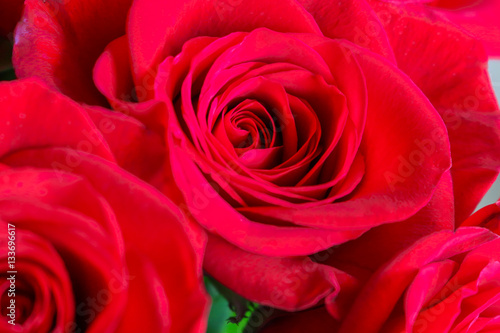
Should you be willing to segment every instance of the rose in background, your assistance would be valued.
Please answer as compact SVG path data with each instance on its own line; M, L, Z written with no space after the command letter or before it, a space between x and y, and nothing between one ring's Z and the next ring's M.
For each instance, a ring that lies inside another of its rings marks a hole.
M372 272L364 267L356 267L333 256L329 264L344 268L344 289L338 294L335 302L298 313L281 313L274 311L266 324L259 328L259 332L301 332L313 328L315 332L457 332L467 329L467 332L495 332L500 329L500 247L500 238L498 234L498 205L492 205L477 212L464 222L466 226L458 228L455 232L447 231L436 232L419 240L399 253L377 270ZM250 323L258 321L251 318Z
M205 235L194 225L189 224L179 209L155 189L117 166L118 155L110 150L108 144L116 135L125 144L137 125L123 118L105 114L100 108L84 108L59 93L51 91L37 80L23 80L12 83L0 83L0 207L2 263L2 316L9 303L7 273L7 224L15 224L16 312L16 326L11 325L2 319L0 330L14 332L106 332L203 332L206 326L208 300L203 287L201 267Z
M162 137L165 164L153 158L147 175L138 175L156 185L210 232L204 267L209 274L251 300L289 310L306 309L338 287L333 270L312 263L306 256L364 235L336 251L354 263L377 266L419 238L437 230L453 229L455 217L460 224L472 211L497 174L499 163L498 109L486 70L486 57L481 44L421 4L397 5L371 1L288 1L272 4L262 1L193 1L175 2L127 1L102 2L73 0L63 4L53 1L27 1L22 23L16 29L15 64L19 77L35 76L79 102L105 106L140 120L152 135ZM109 145L129 163L127 169L145 161L123 149L114 149L117 139ZM301 273L301 259L312 268ZM450 159L449 144L454 165L449 173Z
M493 332L500 329L500 238L486 229L476 228L460 228L455 232L439 232L420 240L374 274L363 288L340 328L339 332L361 331L366 332L454 332L466 329L469 332ZM357 319L363 314L363 321Z

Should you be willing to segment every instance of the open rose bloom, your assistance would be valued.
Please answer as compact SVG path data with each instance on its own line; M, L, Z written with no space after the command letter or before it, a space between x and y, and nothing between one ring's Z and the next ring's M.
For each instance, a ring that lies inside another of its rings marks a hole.
M0 204L2 276L2 315L10 314L10 298L15 300L15 316L1 322L1 332L135 332L143 330L151 332L198 332L206 326L204 318L208 302L201 278L201 246L205 238L198 229L184 223L186 219L175 205L152 187L119 168L108 146L92 121L103 115L96 109L83 112L76 103L61 95L50 91L38 82L32 80L0 85L2 96L0 122ZM119 119L101 118L102 129L109 131L118 125ZM8 225L15 225L14 246L7 234ZM15 287L11 288L11 271L15 272ZM58 132L58 126L65 126L68 131ZM12 289L15 297L7 296ZM15 318L14 325L6 322Z
M497 177L500 166L500 113L488 74L488 56L500 55L500 32L490 14L498 9L490 1L477 1L287 0L273 2L261 0L111 0L27 0L14 33L13 62L18 81L0 84L0 221L5 222L3 245L2 329L23 332L67 331L124 332L220 332L218 310L233 316L230 323L248 332L500 332L500 255L497 204L472 214ZM16 225L16 325L9 323L8 234L8 225ZM19 15L19 2L1 5L14 18ZM118 292L111 291L110 281L119 277L126 280ZM201 280L204 276L213 301L209 319L210 304ZM221 308L215 299L228 298ZM12 29L6 19L4 35ZM489 26L498 33L483 33Z

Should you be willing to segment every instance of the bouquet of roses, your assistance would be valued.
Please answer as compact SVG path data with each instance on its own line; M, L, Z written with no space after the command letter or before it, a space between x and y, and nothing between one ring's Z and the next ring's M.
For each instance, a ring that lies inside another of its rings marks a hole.
M0 106L0 220L1 332L176 332L183 333L220 332L459 333L500 332L500 204L477 207L500 172L500 112L488 72L488 58L500 55L500 2L493 0L279 0L0 0Z

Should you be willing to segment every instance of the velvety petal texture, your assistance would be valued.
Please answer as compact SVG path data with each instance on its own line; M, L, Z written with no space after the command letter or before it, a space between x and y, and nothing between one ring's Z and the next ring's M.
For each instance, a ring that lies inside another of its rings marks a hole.
M347 42L342 43L309 34L283 34L264 29L258 29L248 34L237 33L218 39L206 37L191 40L177 57L168 57L159 67L155 95L169 104L169 128L167 137L173 176L191 213L206 228L248 251L268 255L305 255L348 240L378 224L402 220L412 215L429 201L435 185L449 166L448 144L442 120L418 89L388 61L374 55L365 55L363 50ZM386 144L402 137L410 138L397 145ZM392 101L382 97L389 91L394 91ZM218 217L219 210L227 211L225 221ZM300 243L288 241L295 234L301 238ZM273 242L266 241L266 233L273 236ZM383 126L386 132L381 136L379 130ZM296 84L300 76L302 85Z
M15 225L18 238L16 242L19 290L18 324L28 331L51 331L84 330L90 332L135 332L138 327L154 332L200 332L205 330L208 300L203 288L201 266L206 236L196 225L190 224L180 210L157 190L117 166L114 162L114 156L84 108L34 80L0 84L2 94L0 122L0 219L3 225L1 246L6 248L7 223ZM60 132L62 122L74 130ZM7 289L2 288L2 299L6 298ZM61 135L46 136L49 131ZM94 147L92 152L84 147Z
M454 219L452 187L451 175L448 171L443 177L438 185L430 202L421 210L416 214L405 221L401 222L385 224L372 229L353 241L347 242L332 249L328 259L321 263L327 263L335 267L344 263L374 271L394 256L394 254L404 250L410 246L416 241L425 236L441 230L454 230L455 221Z
M229 244L216 236L211 236L208 242L204 267L208 274L247 299L260 302L259 304L276 308L282 308L289 311L295 311L309 308L328 295L337 292L339 287L335 275L335 270L331 267L317 264L307 257L281 258L273 258L249 253ZM219 258L224 258L225 264L221 266ZM253 268L248 271L248 267ZM244 285L240 282L244 280Z

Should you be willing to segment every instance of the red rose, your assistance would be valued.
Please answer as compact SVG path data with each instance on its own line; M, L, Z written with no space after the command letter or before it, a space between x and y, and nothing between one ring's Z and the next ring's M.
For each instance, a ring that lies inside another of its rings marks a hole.
M1 331L18 332L200 332L205 330L208 302L201 277L201 256L205 239L203 233L187 224L180 210L155 189L119 168L101 133L93 123L102 125L101 130L109 135L123 125L117 117L99 122L99 108L87 110L58 93L52 92L35 80L0 83L0 236L2 287L2 312ZM15 310L7 309L13 299ZM12 282L15 296L10 295ZM129 122L127 131L133 132Z
M455 232L447 231L437 232L420 240L397 255L366 279L366 271L360 268L349 270L360 278L354 283L352 275L347 275L346 284L340 287L347 293L329 305L294 314L283 314L271 320L258 332L302 332L314 326L314 332L381 332L388 333L412 332L416 333L431 332L497 332L500 328L500 245L500 237L484 228L472 227L461 227ZM250 323L257 321L251 318Z
M500 329L500 243L500 238L485 229L477 228L460 228L455 232L439 232L420 240L374 274L361 291L347 317L342 324L339 332L428 332L458 332L462 330L473 333L478 332L494 332ZM363 315L363 320L358 319Z
M499 133L492 124L498 124L498 109L485 67L486 58L480 44L421 5L394 5L362 0L338 1L209 1L195 0L176 2L135 0L130 8L130 1L72 1L66 4L29 0L17 33L14 59L18 76L36 76L77 101L110 107L134 117L164 139L166 157L163 174L156 173L156 165L145 172L144 160L136 158L141 150L116 149L117 139L110 144L112 151L123 155L127 168L157 186L210 232L204 267L209 274L249 299L288 310L308 308L337 286L331 271L313 263L310 270L302 273L296 257L309 255L364 235L371 240L363 252L375 251L381 261L423 236L437 230L453 228L453 203L457 208L457 222L465 220L496 176L500 164ZM292 277L283 285L279 283L284 271ZM465 196L465 183L475 185ZM450 165L450 144L454 167L448 172ZM143 164L136 172L133 161ZM164 147L156 142L153 152ZM386 242L396 237L400 242Z

